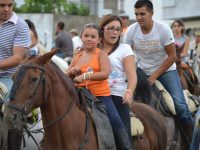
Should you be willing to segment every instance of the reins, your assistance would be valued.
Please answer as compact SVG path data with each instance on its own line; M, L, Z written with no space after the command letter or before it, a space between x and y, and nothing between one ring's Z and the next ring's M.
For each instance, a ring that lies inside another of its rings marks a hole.
M27 121L26 120L27 116L27 111L31 105L34 99L33 98L37 95L37 91L41 80L43 84L43 93L44 101L46 101L45 90L46 83L45 78L45 68L37 65L22 65L20 68L18 73L17 74L16 79L10 92L10 99L13 100L15 99L16 92L19 87L20 83L22 80L25 74L27 69L37 69L41 70L41 72L39 80L37 80L36 85L34 88L33 93L29 96L27 104L23 107L17 106L19 105L9 103L7 106L8 108L13 109L20 113L22 116L24 123L24 125L26 125ZM61 120L66 116L68 115L77 98L78 98L76 93L74 95L71 102L70 103L67 107L65 112L60 116L46 124L44 127L32 131L28 131L30 130L24 126L25 130L27 133L33 140L39 149L40 149L38 144L35 139L31 134L32 133L38 133L59 121L60 120ZM79 150L83 150L84 148L84 146L88 139L88 132L90 117L89 111L86 108L86 113L85 111L86 117L86 125L83 140L80 145Z

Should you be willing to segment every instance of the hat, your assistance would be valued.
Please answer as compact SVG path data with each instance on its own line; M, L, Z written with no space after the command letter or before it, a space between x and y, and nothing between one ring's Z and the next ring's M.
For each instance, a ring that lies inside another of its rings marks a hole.
M129 19L129 15L122 13L124 14L120 14L119 17L124 18L125 18Z
M196 31L198 32L195 32L195 36L200 36L200 31Z
M73 33L74 33L78 34L78 30L74 28L75 29L72 29L68 32Z

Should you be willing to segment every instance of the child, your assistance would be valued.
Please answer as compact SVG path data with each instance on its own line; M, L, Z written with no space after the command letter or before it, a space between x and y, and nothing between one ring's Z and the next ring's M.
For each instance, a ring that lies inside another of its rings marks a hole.
M110 94L110 90L107 79L109 75L110 71L110 64L108 56L106 53L97 48L97 46L101 40L101 32L98 26L97 26L93 24L89 24L85 25L81 34L81 39L83 44L83 48L84 50L75 56L70 65L68 69L66 74L70 77L77 83L79 83L79 86L85 87L89 89L92 94L94 95L105 104L107 111L108 117L110 121L114 133L115 141L121 146L118 148L123 149L131 149L131 146L128 135L116 109L111 98Z

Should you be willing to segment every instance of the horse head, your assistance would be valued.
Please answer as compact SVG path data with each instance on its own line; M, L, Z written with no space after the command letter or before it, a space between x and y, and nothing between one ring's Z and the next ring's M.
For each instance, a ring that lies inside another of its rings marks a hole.
M44 66L51 58L56 52L58 50L54 50L41 56L35 57L31 57L23 62L14 75L13 78L14 83L11 89L9 97L10 99L9 103L6 106L5 113L5 120L7 124L9 129L22 129L23 127L26 123L26 117L33 109L38 107L42 105L44 103L45 97L46 96L44 93L46 81L45 78L45 70Z

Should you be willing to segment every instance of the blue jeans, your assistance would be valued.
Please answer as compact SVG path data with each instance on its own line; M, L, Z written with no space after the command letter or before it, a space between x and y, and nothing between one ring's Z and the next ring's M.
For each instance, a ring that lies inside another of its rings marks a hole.
M176 112L177 116L183 125L184 124L189 125L193 125L193 120L190 112L185 100L182 87L181 84L180 79L176 70L172 70L174 71L170 71L166 72L159 77L158 79L170 94L171 95L174 102Z
M130 116L130 109L128 105L121 103L123 102L122 97L118 96L112 95L112 99L117 110L122 121L125 126L127 131L128 131L129 137L131 140L131 131Z
M8 90L8 94L7 92L6 97L5 101L9 101L9 93L13 84L13 81L11 77L0 77L0 82L4 83Z
M193 133L192 142L191 143L190 150L199 150L200 148L200 127L195 127ZM196 115L196 120L194 121L198 121L197 118L197 116L200 116L200 108Z
M111 96L98 96L97 98L102 101L105 105L106 106L107 114L113 130L113 133L115 133L119 130L125 128L124 124L122 122L115 106L111 98Z

